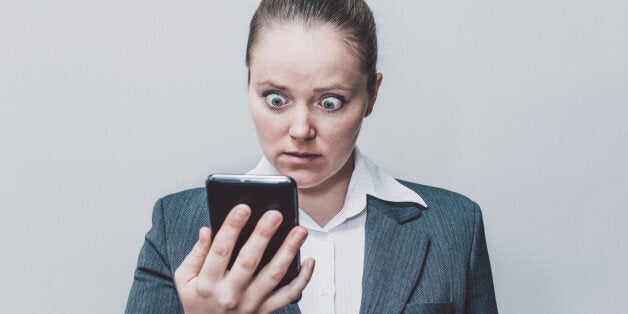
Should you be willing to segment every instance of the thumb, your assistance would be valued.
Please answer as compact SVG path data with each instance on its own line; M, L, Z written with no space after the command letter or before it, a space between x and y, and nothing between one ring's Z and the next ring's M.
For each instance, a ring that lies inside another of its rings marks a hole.
M206 227L202 227L199 231L199 238L198 240L192 249L175 272L174 279L176 286L180 289L193 279L197 277L204 263L206 257L208 253L211 241L211 230Z

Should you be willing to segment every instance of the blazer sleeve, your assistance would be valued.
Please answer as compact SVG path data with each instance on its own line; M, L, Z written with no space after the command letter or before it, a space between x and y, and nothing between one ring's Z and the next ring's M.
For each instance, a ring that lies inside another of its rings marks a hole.
M152 226L146 235L144 244L139 254L137 266L135 272L134 279L128 300L126 309L126 313L183 313L183 309L179 299L173 279L173 272L169 261L167 247L166 229L163 208L163 202L161 198L156 203L153 210L152 221Z
M468 287L466 300L467 300L465 308L467 313L498 313L497 308L491 270L488 252L486 242L481 211L478 205L474 203L474 230L471 254L469 261Z

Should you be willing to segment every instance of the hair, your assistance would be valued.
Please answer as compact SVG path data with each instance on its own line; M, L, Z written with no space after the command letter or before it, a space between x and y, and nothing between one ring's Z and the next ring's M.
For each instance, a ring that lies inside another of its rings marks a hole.
M376 26L372 12L364 0L262 0L251 20L246 52L246 67L250 68L252 51L263 30L277 24L300 22L307 28L316 27L328 24L336 28L344 41L350 46L360 59L361 70L367 77L367 88L369 95L373 94L376 82L377 46Z

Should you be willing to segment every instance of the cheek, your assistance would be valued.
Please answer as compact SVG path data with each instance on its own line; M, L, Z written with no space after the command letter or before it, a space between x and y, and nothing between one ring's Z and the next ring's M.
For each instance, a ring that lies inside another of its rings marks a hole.
M353 115L345 119L341 119L333 122L333 125L328 125L326 129L328 130L327 134L330 144L334 145L338 151L349 151L353 149L361 127L361 121L362 123L361 115Z
M256 130L257 136L261 146L267 146L273 143L276 138L281 135L281 124L277 119L273 119L273 115L260 109L251 108L252 119L254 123Z

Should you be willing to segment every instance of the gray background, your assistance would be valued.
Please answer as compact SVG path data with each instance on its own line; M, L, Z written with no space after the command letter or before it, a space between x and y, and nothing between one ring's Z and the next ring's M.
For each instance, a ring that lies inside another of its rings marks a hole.
M362 150L393 176L459 191L477 201L483 209L499 307L503 313L623 313L628 307L627 239L628 135L628 2L621 0L395 1L369 1L379 23L381 66L385 78L374 114L366 120L359 144ZM111 313L123 311L143 236L150 226L151 205L162 195L202 185L207 174L214 172L243 172L254 166L260 155L248 109L244 55L248 24L257 1L183 1L1 0L0 5L0 211L1 274L0 313Z

